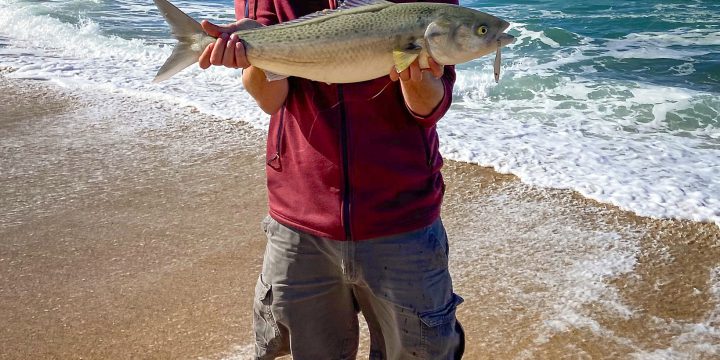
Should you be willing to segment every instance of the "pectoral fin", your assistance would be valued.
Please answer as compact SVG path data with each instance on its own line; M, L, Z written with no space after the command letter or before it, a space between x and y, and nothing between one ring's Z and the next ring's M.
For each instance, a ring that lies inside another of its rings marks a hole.
M263 69L263 71L265 74L268 82L280 80L284 79L288 77L287 75L282 75L271 72Z
M420 53L421 49L411 50L397 50L393 51L393 55L396 71L399 73L403 71L409 67L413 61L417 59Z

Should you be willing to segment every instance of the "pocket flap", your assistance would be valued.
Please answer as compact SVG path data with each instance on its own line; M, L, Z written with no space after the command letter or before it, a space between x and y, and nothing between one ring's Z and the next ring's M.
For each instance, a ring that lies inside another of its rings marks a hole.
M451 322L455 317L455 313L456 307L465 300L457 294L453 294L451 300L445 305L441 308L434 310L419 313L420 318L425 325L429 327L434 327Z
M261 273L256 284L255 291L255 295L258 301L264 302L267 298L268 299L271 293L271 285L266 283L265 282Z

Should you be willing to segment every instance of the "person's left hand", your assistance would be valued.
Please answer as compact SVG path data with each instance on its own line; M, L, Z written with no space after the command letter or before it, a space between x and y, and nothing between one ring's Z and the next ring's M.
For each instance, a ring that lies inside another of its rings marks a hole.
M397 73L395 66L390 69L389 76L392 81L421 81L423 78L423 73L429 71L436 78L440 78L444 72L444 66L437 63L432 57L428 57L428 62L429 68L421 69L419 63L419 59L416 59L408 68L401 72Z

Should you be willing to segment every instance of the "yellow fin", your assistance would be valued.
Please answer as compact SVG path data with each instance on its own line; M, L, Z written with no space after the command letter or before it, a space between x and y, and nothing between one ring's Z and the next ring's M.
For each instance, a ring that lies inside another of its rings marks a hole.
M403 71L408 68L411 64L419 55L419 51L413 51L413 52L398 50L394 50L393 55L396 71L399 73Z

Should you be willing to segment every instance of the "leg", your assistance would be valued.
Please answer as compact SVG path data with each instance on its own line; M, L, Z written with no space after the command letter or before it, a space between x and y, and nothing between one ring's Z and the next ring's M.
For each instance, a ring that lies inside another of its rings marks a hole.
M361 282L355 290L360 307L368 321L370 330L380 334L371 334L371 340L380 336L382 340L371 341L371 345L381 344L385 348L379 349L381 359L455 359L462 355L463 337L461 328L455 317L455 309L463 300L452 292L452 285L447 265L448 248L446 235L442 224L439 220L430 226L405 234L359 242L356 260L361 272Z
M255 321L257 358L270 359L291 352L294 360L321 360L354 359L357 351L358 341L358 326L357 311L351 289L345 282L337 260L339 256L339 247L332 241L307 235L286 227L273 220L268 220L265 228L268 239L263 266L256 291Z

